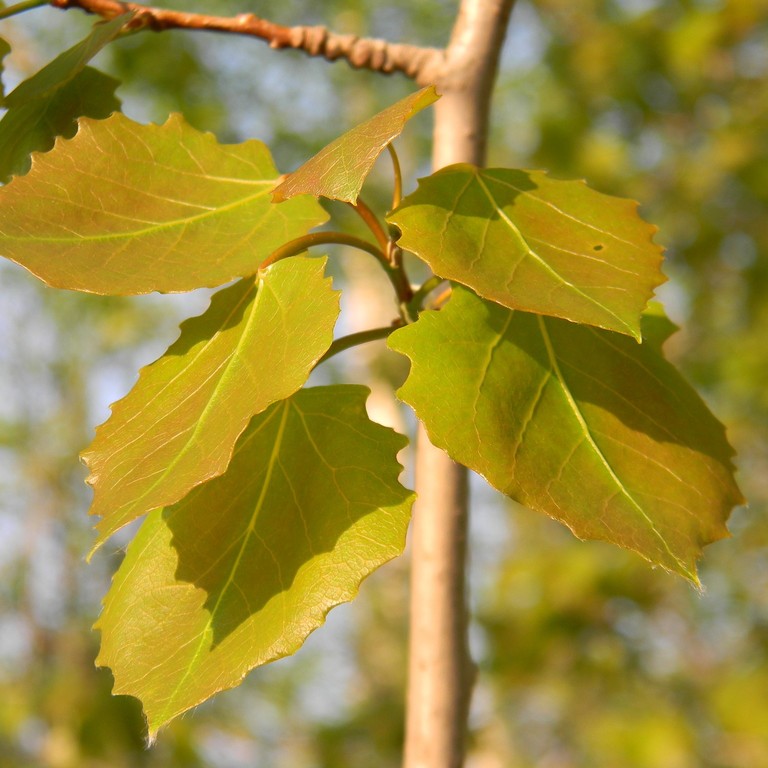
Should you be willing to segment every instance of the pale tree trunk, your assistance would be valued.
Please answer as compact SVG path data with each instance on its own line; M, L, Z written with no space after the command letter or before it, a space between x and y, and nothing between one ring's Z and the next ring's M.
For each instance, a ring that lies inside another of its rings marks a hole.
M464 761L466 723L475 670L468 653L468 618L465 573L468 518L468 470L452 462L444 452L432 446L422 426L417 437L416 474L417 501L413 525L408 687L404 768L460 768ZM466 162L482 165L485 158L490 100L500 52L514 0L463 0L441 65L433 79L443 97L436 103L433 160L434 171L451 163Z

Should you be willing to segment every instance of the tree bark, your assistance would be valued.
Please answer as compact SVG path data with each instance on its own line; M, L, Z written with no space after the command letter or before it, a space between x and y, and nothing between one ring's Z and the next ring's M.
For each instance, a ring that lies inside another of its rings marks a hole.
M418 495L413 524L408 687L404 768L460 768L464 761L466 724L475 669L468 652L468 613L465 581L468 519L468 471L431 444L422 425L417 435L416 490ZM500 53L514 0L462 0L451 38L434 81L442 97L435 106L433 164L434 170L459 161L482 165L485 158L491 95Z

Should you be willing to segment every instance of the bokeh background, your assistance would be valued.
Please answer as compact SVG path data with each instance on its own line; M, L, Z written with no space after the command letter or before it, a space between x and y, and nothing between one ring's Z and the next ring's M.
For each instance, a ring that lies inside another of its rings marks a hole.
M471 567L473 653L480 670L472 708L469 768L754 768L768 765L768 71L768 2L761 0L520 0L514 12L496 92L489 165L548 169L555 177L582 177L604 192L641 200L643 215L661 227L656 240L667 247L667 282L658 295L681 328L666 349L726 425L738 455L739 478L750 505L731 518L732 538L709 547L700 569L705 593L609 545L578 542L557 523L506 502L477 479L473 484ZM0 764L5 768L354 768L399 766L402 735L408 557L392 562L367 581L355 603L337 608L297 655L255 671L245 683L173 723L147 751L138 701L110 695L111 674L93 667L99 636L90 629L127 537L118 537L85 565L91 539L85 471L76 460L113 402L131 388L138 367L155 359L175 337L180 318L204 310L209 294L108 299L50 290L11 263L1 263L0 276ZM226 142L257 137L270 144L281 170L291 170L344 129L415 89L405 78L372 75L234 37L172 32L141 34L114 44L93 62L125 83L118 91L128 116L161 123L172 110ZM429 0L282 0L174 0L173 7L227 14L248 10L282 23L326 24L335 30L431 45L446 42L457 2ZM0 32L14 46L4 79L10 87L87 33L93 18L46 8L1 23ZM379 344L367 346L360 359L346 352L323 377L371 383L380 417L410 430L413 420L399 411L385 385L402 379L403 363ZM428 171L430 116L420 115L397 143L409 187ZM393 316L385 281L345 299L347 327L366 327ZM340 287L366 276L359 256L335 254L335 279ZM386 208L388 171L381 166L367 195Z

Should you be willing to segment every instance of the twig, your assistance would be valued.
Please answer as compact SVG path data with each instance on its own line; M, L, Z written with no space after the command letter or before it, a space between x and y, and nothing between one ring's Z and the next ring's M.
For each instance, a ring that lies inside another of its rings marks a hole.
M146 28L156 31L175 29L221 32L255 37L264 40L275 49L286 48L300 50L313 57L321 57L331 61L344 58L352 67L387 73L400 72L424 86L429 84L436 69L442 60L443 52L438 49L389 42L382 40L335 33L322 26L282 26L249 13L226 17L176 11L116 0L49 0L52 6L64 10L75 8L109 19L132 10L136 15L129 27L135 29Z

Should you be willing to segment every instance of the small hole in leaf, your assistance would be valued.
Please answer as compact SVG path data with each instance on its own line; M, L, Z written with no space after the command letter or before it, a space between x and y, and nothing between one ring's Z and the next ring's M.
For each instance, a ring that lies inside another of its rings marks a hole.
M595 251L599 251L603 250L604 246L601 244L597 244L593 246L593 250Z

